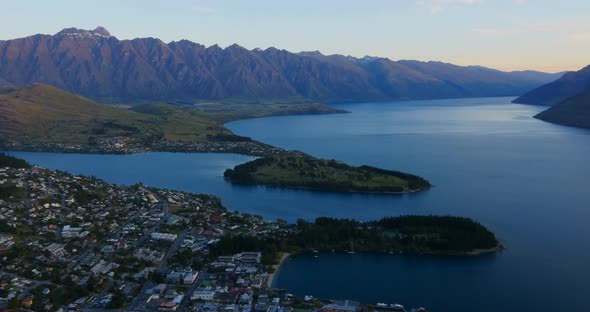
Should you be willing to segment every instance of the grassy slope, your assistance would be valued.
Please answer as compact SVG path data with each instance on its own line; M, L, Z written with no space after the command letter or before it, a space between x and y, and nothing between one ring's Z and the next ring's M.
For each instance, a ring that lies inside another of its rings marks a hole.
M241 184L255 184L293 188L301 188L327 191L377 193L398 193L414 191L426 188L430 186L427 181L419 177L399 172L387 171L369 167L354 167L332 160L324 160L306 156L275 156L255 160L248 163L236 166L233 170L227 170L225 175L230 181Z
M225 128L216 120L201 112L182 108L173 105L158 103L146 104L134 107L130 110L136 113L154 116L158 119L158 127L166 139L176 141L202 141L207 139L207 136L226 135L233 135L233 133Z
M137 114L99 104L85 98L71 94L49 86L36 84L18 89L0 96L0 115L2 119L0 130L2 137L11 140L25 140L43 143L88 143L88 137L101 132L103 136L129 135L137 131L129 131L134 128L144 128L148 125L156 123L156 119L150 116Z
M247 104L239 103L231 103L201 103L192 105L191 108L216 120L221 123L242 119L255 118L273 116L295 115L314 114L322 114L345 113L348 111L336 109L326 105L317 103L303 104L258 103Z
M97 103L85 98L45 85L35 84L22 88L9 90L0 95L0 138L11 141L21 141L25 140L32 143L73 143L84 144L88 142L89 137L104 137L125 136L138 140L144 140L150 138L164 138L170 140L188 141L205 140L208 135L226 134L231 135L230 131L220 126L218 122L198 112L191 112L166 104L152 104L144 106L144 112L127 110Z
M164 139L183 142L226 140L230 137L237 137L230 131L223 127L223 123L232 120L276 115L341 112L320 104L287 105L283 104L197 104L193 106L181 106L159 103L138 105L129 110L97 103L90 100L47 85L34 84L20 88L3 88L0 92L0 140L23 142L31 144L57 143L74 144L86 144L92 138L124 136L139 141Z

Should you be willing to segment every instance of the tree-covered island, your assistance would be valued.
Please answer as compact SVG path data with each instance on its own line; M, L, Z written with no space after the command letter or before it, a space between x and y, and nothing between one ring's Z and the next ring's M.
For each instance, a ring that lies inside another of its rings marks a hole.
M233 169L226 170L224 174L225 178L233 183L249 185L264 185L268 186L323 191L359 193L390 194L396 194L414 192L429 188L431 184L422 177L397 171L390 171L368 166L355 167L335 160L318 159L304 154L293 153L292 155L271 156L257 159L237 166Z

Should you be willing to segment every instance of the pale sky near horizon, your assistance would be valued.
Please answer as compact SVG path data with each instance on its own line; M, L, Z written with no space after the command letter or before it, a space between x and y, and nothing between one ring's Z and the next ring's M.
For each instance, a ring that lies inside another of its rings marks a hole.
M236 43L249 49L275 47L293 52L318 50L325 54L340 54L361 57L366 55L387 57L394 60L407 59L443 61L461 65L479 65L505 70L520 70L527 69L551 72L580 69L590 63L590 0L366 0L362 1L340 0L305 0L289 1L267 0L120 0L83 1L79 0L24 0L14 1L0 0L4 12L0 29L0 41L41 33L53 34L66 27L93 29L98 25L103 26L119 39L130 39L138 37L155 37L167 42L186 39L209 46L215 44L225 47Z

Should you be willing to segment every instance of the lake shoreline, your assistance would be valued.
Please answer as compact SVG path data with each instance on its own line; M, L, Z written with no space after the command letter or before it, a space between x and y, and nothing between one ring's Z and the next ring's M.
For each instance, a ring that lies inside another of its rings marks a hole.
M269 277L267 281L267 288L272 288L272 284L276 275L280 269L286 259L290 257L291 255L290 253L284 252L281 257L278 264L272 266L274 270L269 276Z
M223 118L214 114L208 115L209 119L218 126L230 132L228 135L194 140L179 140L168 138L152 141L132 140L124 136L115 136L103 137L92 145L85 142L72 141L67 143L52 141L35 142L4 138L0 138L0 151L42 152L53 153L70 153L108 155L129 155L150 152L210 153L231 153L258 157L279 154L291 154L296 152L280 148L254 140L250 138L237 135L225 127L227 123L244 120L273 117L327 115L340 114L351 114L348 110L338 109L326 104L314 103L306 103L302 104L284 104L285 107L291 106L291 108L303 105L302 110L292 110L271 112L263 111L256 113L241 113L237 111L230 117Z
M243 186L248 187L260 187L276 189L283 190L292 190L305 191L326 193L345 194L356 194L373 195L398 196L419 193L430 189L434 187L434 186L425 187L417 189L410 190L399 192L380 192L358 191L353 190L343 191L337 191L327 190L319 188L307 187L298 187L280 186L269 184L260 184L240 183L232 181L226 177L225 180L235 185Z
M427 189L432 186L430 182L419 176L404 172L383 169L366 165L355 166L331 159L323 159L303 154L284 156L279 155L260 158L236 166L232 169L227 169L224 173L224 178L234 184L249 185L260 185L281 188L298 189L327 192L395 195L415 192Z
M468 252L465 252L459 255L472 256L477 256L489 254L494 254L502 251L506 248L504 246L500 245L497 246L492 248L486 249L479 249Z

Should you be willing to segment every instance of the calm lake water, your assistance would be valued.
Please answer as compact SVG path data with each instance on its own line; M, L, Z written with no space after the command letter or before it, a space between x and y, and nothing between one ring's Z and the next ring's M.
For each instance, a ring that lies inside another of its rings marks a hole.
M435 311L562 311L571 310L590 311L590 225L590 206L589 177L590 131L553 125L531 118L544 108L509 103L512 98L473 99L334 105L353 113L340 115L274 117L233 122L227 125L233 131L276 146L301 150L318 157L333 158L357 165L365 164L423 175L436 186L430 190L413 195L389 196L319 193L256 187L233 186L222 179L224 169L251 159L240 155L151 153L135 155L92 155L29 153L12 153L34 163L47 167L100 177L112 182L129 184L141 181L150 185L220 195L228 208L291 221L326 216L353 218L364 220L402 214L430 214L467 216L476 219L494 231L508 249L499 254L477 257L446 257L373 254L336 254L306 255L288 259L277 275L274 285L299 295L309 294L322 298L347 298L369 303L384 302L428 307Z

